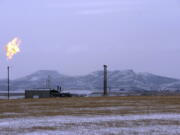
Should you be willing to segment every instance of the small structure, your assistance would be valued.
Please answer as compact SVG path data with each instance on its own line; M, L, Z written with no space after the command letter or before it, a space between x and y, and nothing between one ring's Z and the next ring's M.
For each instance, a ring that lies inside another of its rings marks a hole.
M25 98L44 98L59 97L72 97L72 94L68 93L61 93L60 91L52 89L33 89L31 90L25 90Z
M50 89L33 89L31 90L25 90L25 98L47 98L51 97L51 93L50 95L51 91Z

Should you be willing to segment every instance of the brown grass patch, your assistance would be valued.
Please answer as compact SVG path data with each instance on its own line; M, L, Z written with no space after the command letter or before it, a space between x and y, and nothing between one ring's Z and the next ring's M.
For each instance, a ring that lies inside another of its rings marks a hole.
M162 113L160 112L167 113L180 113L180 96L130 96L128 97L88 97L66 98L59 98L37 99L30 99L8 100L0 100L0 118L20 117L25 116L23 117L30 116L44 116L67 115L120 115L133 114L156 113ZM108 109L108 107L118 108L123 107L125 107L123 109L119 109L115 110ZM18 115L11 115L11 113L15 113ZM94 108L103 108L99 110ZM82 108L89 108L87 109L80 109ZM5 114L8 113L8 115L2 115Z

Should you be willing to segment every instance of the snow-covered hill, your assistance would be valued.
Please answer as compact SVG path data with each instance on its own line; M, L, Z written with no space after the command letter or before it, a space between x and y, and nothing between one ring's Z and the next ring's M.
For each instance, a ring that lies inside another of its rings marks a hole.
M56 71L42 70L40 70L30 75L11 81L11 89L14 90L23 90L33 88L45 88L47 83L48 77L49 76L49 83L52 88L56 88L57 85L61 85L63 89L77 89L82 90L80 89L94 90L98 90L102 89L103 83L103 71L97 71L87 75L83 76L69 76L61 74ZM180 80L161 76L156 75L148 73L137 73L132 70L126 70L120 71L116 70L118 71L109 71L108 75L109 83L109 88L113 90L124 90L131 91L129 90L136 91L149 91L154 90L152 91L167 90L171 90L173 91L180 90ZM7 88L7 84L6 80L1 80L0 83L0 90L6 90Z

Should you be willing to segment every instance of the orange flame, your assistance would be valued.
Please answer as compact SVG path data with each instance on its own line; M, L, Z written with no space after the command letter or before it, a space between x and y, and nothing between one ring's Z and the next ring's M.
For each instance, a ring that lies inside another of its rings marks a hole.
M20 47L21 40L17 38L14 38L13 40L9 42L6 46L6 55L8 59L12 59L15 54L20 52L20 50L19 45Z

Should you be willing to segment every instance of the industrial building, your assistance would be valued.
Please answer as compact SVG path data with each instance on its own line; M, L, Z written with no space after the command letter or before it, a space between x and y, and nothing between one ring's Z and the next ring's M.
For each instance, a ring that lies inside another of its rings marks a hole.
M25 90L25 98L43 98L58 97L71 97L73 96L69 93L61 93L61 92L57 90L47 89L34 89L30 90Z

